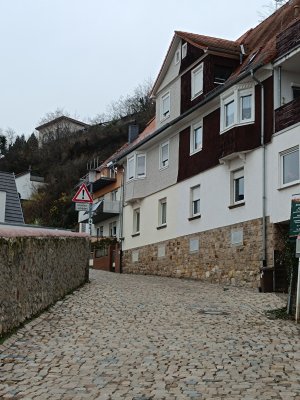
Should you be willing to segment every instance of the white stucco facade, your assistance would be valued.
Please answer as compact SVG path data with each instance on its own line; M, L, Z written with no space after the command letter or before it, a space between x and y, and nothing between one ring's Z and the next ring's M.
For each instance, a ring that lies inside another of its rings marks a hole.
M43 178L33 176L31 172L27 172L27 173L16 176L15 180L17 188L17 190L20 196L21 200L29 200L34 193L40 188L44 187L45 183L43 182Z

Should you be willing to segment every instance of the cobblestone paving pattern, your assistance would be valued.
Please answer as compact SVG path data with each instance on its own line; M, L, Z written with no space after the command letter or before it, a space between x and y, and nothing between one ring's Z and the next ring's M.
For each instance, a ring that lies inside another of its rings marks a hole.
M68 400L87 399L112 400L125 399L138 400L161 399L241 399L245 400L300 399L300 342L299 329L293 321L269 320L264 314L264 310L283 306L283 300L274 294L261 294L254 290L220 286L193 281L147 276L121 275L91 270L91 283L72 294L20 330L0 346L0 399L59 399Z

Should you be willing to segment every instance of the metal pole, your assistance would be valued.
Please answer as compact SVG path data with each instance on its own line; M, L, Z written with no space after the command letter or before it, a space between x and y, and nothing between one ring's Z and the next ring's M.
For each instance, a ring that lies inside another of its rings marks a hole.
M299 320L300 308L300 259L299 257L298 266L298 270L297 285L297 289L296 306L296 314L295 319L297 324Z
M92 209L93 203L90 203L89 206L89 233L91 237L92 235ZM94 183L90 182L90 193L92 197L93 194L93 184Z

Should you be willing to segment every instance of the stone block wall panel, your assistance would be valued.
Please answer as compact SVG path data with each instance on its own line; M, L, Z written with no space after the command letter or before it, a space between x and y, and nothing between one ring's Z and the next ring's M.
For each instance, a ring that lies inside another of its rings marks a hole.
M25 237L0 237L0 335L5 333L20 325L21 323L37 314L70 292L88 281L89 240L84 237Z
M262 264L262 218L233 225L172 239L167 241L123 251L123 273L147 274L183 278L188 278L228 285L235 285L249 287L260 287L260 275ZM276 230L267 217L267 265L273 267L273 251L277 244L277 237ZM231 231L233 230L243 229L243 245L231 245ZM199 239L199 251L190 253L190 239ZM158 249L160 245L165 245L165 257L158 257ZM138 261L132 262L132 252L138 252Z

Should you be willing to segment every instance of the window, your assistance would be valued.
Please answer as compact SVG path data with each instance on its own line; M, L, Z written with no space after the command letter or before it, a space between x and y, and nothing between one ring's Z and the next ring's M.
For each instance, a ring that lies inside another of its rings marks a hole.
M165 226L167 221L167 202L166 198L159 200L159 226Z
M187 53L187 43L184 43L182 46L182 59L186 57Z
M103 237L104 235L104 228L105 227L101 226L97 228L97 237Z
M291 183L296 182L298 181L300 177L299 172L299 149L298 147L294 147L282 153L280 153L281 163L281 185L287 185Z
M144 154L134 154L134 155L127 159L127 181L129 181L136 178L144 178L146 175L146 155Z
M130 180L134 178L135 176L135 156L133 156L127 160L127 180Z
M227 96L221 97L221 122L220 131L221 133L231 127L237 125L246 124L254 122L254 87L248 85L238 85L233 87L231 92Z
M235 104L234 100L232 100L230 101L224 105L225 109L225 126L226 128L234 124L235 118Z
M249 95L241 96L240 101L240 109L241 121L251 120L252 116L252 96L251 94L247 94Z
M174 63L175 61L175 65L179 63L180 59L180 50L177 50L175 54L175 58Z
M119 191L115 190L111 192L111 201L116 201L117 199L117 192Z
M169 117L170 113L170 94L169 92L162 96L161 101L161 120L163 120Z
M109 233L110 237L116 237L117 235L117 225L116 221L109 223Z
M232 172L232 203L234 204L239 203L244 201L244 169L241 169L236 171Z
M199 64L201 65L199 66L193 70L192 69L191 76L191 98L193 99L201 94L203 90L203 64Z
M144 154L140 154L138 155L137 156L137 176L138 178L142 178L145 177L146 173L146 156Z
M196 186L191 188L191 217L197 216L200 215L200 185L198 185Z
M202 149L203 131L202 127L202 123L197 123L199 124L192 125L191 129L190 138L190 154L192 154L201 150Z
M300 96L300 85L298 86L292 86L293 98L294 99L299 98Z
M140 208L138 208L133 210L133 233L135 234L140 232Z
M167 142L160 145L160 157L159 155L160 161L160 169L162 169L168 167L169 163L169 142Z

